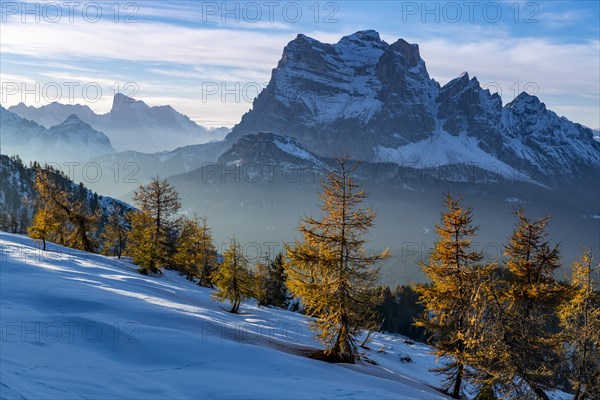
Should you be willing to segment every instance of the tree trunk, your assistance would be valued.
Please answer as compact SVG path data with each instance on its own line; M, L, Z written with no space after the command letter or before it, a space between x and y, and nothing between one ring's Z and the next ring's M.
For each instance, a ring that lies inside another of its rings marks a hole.
M543 390L539 387L536 385L531 385L534 392L540 400L551 400L547 395L544 390Z
M42 237L43 249L41 250L46 251L46 242L44 237Z
M457 374L454 386L452 393L452 397L458 399L460 398L461 387L462 381L463 372L464 368L463 364L459 364L457 371Z
M361 349L362 348L368 349L368 347L366 347L366 343L367 343L372 333L372 330L369 330L367 335L363 342L360 345Z

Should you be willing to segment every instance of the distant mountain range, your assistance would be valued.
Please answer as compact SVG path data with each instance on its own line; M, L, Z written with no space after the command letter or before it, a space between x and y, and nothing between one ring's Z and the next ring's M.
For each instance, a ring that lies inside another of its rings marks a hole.
M103 132L108 136L115 147L120 150L133 150L141 152L155 152L175 149L176 147L221 140L230 130L224 127L211 129L205 128L195 123L188 117L178 112L170 106L152 106L119 93L114 96L112 108L107 114L96 114L87 105L52 103L41 107L27 106L23 102L7 109L25 119L32 120L43 126L48 127L61 123L71 115L76 115L80 119L96 129Z
M108 137L104 134L96 130L73 114L69 116L59 124L46 128L33 121L24 119L0 106L0 148L2 153L9 155L17 154L26 161L52 162L65 162L86 160L96 156L115 152Z

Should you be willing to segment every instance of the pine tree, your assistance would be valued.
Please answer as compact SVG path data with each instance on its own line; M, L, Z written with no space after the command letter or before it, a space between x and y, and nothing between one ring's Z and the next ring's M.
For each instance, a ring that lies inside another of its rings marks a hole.
M269 278L267 288L267 304L286 309L288 307L290 298L286 286L287 275L286 275L283 256L280 252L271 263L270 261Z
M133 195L133 200L142 213L132 215L132 231L129 236L132 242L132 246L141 245L150 251L146 254L141 254L139 250L133 248L134 262L142 261L140 272L145 274L149 271L154 273L159 272L159 268L169 262L169 255L173 253L174 232L179 220L174 218L181 205L178 192L166 180L156 177L147 185L140 185ZM150 233L148 223L151 222L154 232ZM136 233L136 229L141 230Z
M548 328L556 321L556 309L564 296L564 288L553 278L553 272L560 267L558 247L549 245L546 232L549 216L532 221L520 210L515 213L518 224L505 250L507 273L502 281L488 280L483 290L479 291L473 308L476 328L467 336L471 357L470 364L480 371L477 381L495 388L505 397L549 399L544 390L552 388L551 378L559 360L560 346L559 337Z
M127 238L128 230L126 219L122 207L117 207L110 216L105 226L104 231L101 236L103 240L103 250L104 254L112 254L116 256L120 259L125 250Z
M200 218L194 217L194 219L183 219L180 230L174 261L180 270L187 275L187 279L192 280L195 278L200 278L199 284L206 286L211 286L210 274L214 271L216 263L216 251L212 241L212 236L205 218Z
M596 399L600 398L600 293L594 287L598 287L598 280L592 277L600 271L600 264L594 265L594 260L590 250L585 250L581 258L572 265L571 283L569 300L560 307L560 320L566 340L566 349L571 382L575 393L573 400Z
M258 301L259 306L273 306L286 309L288 307L290 298L286 286L286 280L287 278L284 266L283 256L280 252L272 261L267 254L262 261L257 264L256 272L256 276L259 286L257 295L259 296Z
M256 264L254 273L256 285L256 290L255 294L257 299L257 303L258 307L263 306L269 306L268 292L269 280L269 266L270 262L268 252Z
M198 284L202 286L212 288L213 286L212 275L217 267L217 250L213 243L213 238L210 226L208 226L206 217L201 218L199 223L200 231L201 251L203 255L202 259L200 275Z
M472 296L477 291L480 284L490 272L489 267L481 266L482 254L471 249L472 241L478 228L472 224L472 208L462 209L461 200L455 200L448 194L444 202L445 211L442 215L441 224L435 226L438 237L428 263L421 263L421 269L431 281L431 285L420 284L416 286L425 307L425 313L417 321L417 325L425 328L433 335L432 339L436 357L449 356L452 361L434 371L446 376L446 389L453 398L461 398L462 384L465 377L467 355L464 340L470 320Z
M352 176L359 164L349 167L349 156L337 159L338 169L327 174L327 178L321 182L322 190L320 194L321 209L325 215L319 220L307 217L302 220L299 229L303 236L303 242L296 241L294 245L286 245L287 259L286 268L288 289L293 296L300 298L308 315L316 318L312 324L312 329L318 332L319 339L328 347L322 354L327 360L353 363L358 356L355 337L365 320L365 316L372 313L377 302L377 283L378 269L371 268L378 262L390 256L388 251L368 256L364 249L366 242L364 236L373 225L376 214L371 208L359 208L366 195L353 180Z
M217 291L213 293L213 297L220 301L228 300L232 306L230 313L238 313L241 302L254 296L256 288L256 282L249 268L249 260L244 256L242 248L236 240L232 239L229 244L227 251L224 254L224 260L212 274L212 280L217 287Z

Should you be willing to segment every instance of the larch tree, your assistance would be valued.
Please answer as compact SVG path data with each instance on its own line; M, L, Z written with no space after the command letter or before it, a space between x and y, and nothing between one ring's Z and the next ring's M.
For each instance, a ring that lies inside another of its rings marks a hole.
M472 297L490 271L490 267L481 265L482 253L472 250L472 241L478 229L473 223L471 208L463 208L460 200L455 200L448 194L444 202L445 210L442 214L441 223L435 227L438 236L428 262L421 262L421 270L432 283L416 285L416 289L425 308L424 314L416 320L416 324L430 332L432 336L431 341L437 357L448 357L450 361L445 365L433 371L445 375L445 389L453 398L460 398L467 368L467 354L464 340L471 320L472 304Z
M46 252L46 240L50 240L57 227L57 221L53 217L52 213L48 209L44 208L40 208L34 216L32 224L28 229L28 233L30 237L36 240L41 241L43 246L42 250Z
M157 266L160 259L164 259L164 254L161 253L162 247L157 244L159 239L156 236L156 230L152 218L149 213L138 211L132 211L127 216L131 229L128 233L127 238L127 255L132 257L134 263L139 266L138 271L142 274L146 275L150 272L155 273L159 271Z
M167 262L172 249L172 236L179 219L173 218L181 206L178 192L165 180L155 177L149 184L140 186L133 195L134 202L144 216L132 214L132 231L129 236L132 247L140 245L151 246L149 254L139 254L140 250L132 249L133 253L139 255L133 259L144 259L144 265L141 264L140 272L147 275L148 271L155 273L160 272L159 268ZM151 223L151 227L142 224Z
M194 217L193 219L184 219L181 223L179 235L177 243L177 249L174 256L174 262L181 272L185 273L189 281L195 278L200 278L199 284L209 286L211 281L206 277L212 273L216 264L216 251L212 241L212 236L205 218Z
M505 266L509 273L499 282L490 280L475 303L474 309L478 309L476 320L480 329L470 334L469 347L474 355L470 364L481 371L479 382L495 388L502 397L549 399L545 391L553 388L552 377L560 360L561 346L560 337L548 328L557 321L557 308L563 300L565 293L564 288L552 275L560 266L558 247L549 245L547 230L549 216L534 220L527 217L521 209L515 212L517 220L516 227L505 249Z
M99 217L99 210L92 214L83 200L77 199L76 194L60 187L48 169L36 168L34 185L37 195L38 213L43 212L38 221L53 221L56 225L60 244L89 252L96 252L97 244L93 236ZM35 227L31 232L36 232Z
M293 296L300 298L307 314L315 318L311 326L326 347L322 355L329 361L353 363L358 356L355 337L375 308L378 296L377 284L378 270L374 265L389 256L388 250L374 254L367 254L365 248L366 241L365 236L373 225L376 214L371 208L360 208L361 204L366 198L365 192L361 191L352 178L358 164L349 165L349 156L337 158L337 168L329 173L321 182L320 207L324 214L320 220L308 217L302 219L299 229L304 239L286 247L287 260L286 264L287 286Z
M133 199L134 202L142 212L147 212L152 218L158 234L162 234L162 230L168 227L173 223L173 217L181 207L179 195L173 186L169 184L167 180L156 177L147 185L142 185L134 192Z
M590 250L584 250L583 256L572 265L572 270L568 300L561 306L559 314L561 324L566 340L566 350L571 383L575 394L572 400L590 400L600 398L600 294L597 289L599 284L597 276L600 271L600 264L594 264L594 259Z
M241 245L233 238L229 244L227 249L223 255L224 260L212 274L212 280L218 289L211 296L221 302L225 300L229 301L232 306L230 313L238 313L242 301L251 298L255 295L256 287L255 279L249 268L249 260L243 253Z

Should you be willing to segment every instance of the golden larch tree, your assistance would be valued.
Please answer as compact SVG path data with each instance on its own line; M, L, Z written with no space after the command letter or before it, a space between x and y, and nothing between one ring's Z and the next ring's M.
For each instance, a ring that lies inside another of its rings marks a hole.
M597 289L599 284L597 275L600 271L600 264L594 264L594 259L590 250L584 250L583 254L580 259L573 263L570 283L569 298L561 307L559 313L561 324L566 340L566 349L570 379L575 394L572 400L590 400L600 398L600 294Z
M323 354L325 358L333 361L353 363L358 356L355 336L370 318L378 295L377 286L378 269L373 266L390 255L387 250L376 254L367 254L365 247L366 241L365 236L373 225L376 214L371 208L360 208L361 204L366 198L365 192L361 191L352 176L359 164L349 165L349 156L337 158L337 168L329 173L321 182L320 207L324 214L320 220L308 217L302 219L299 229L304 239L286 247L287 260L286 264L287 286L293 296L300 298L307 314L315 319L310 327L317 332L320 339L327 347Z
M228 300L232 306L230 313L238 313L241 302L254 296L256 288L255 278L249 268L249 260L243 253L243 248L235 239L231 239L227 249L223 255L224 260L212 274L212 280L218 290L212 294L212 297L220 301Z
M431 341L437 357L449 357L449 363L433 370L445 376L445 389L453 398L460 398L465 375L467 358L465 340L471 321L473 295L478 291L481 284L490 273L490 267L481 265L482 253L472 249L472 241L478 229L473 223L471 208L463 208L460 200L455 200L448 193L444 202L445 210L442 214L441 221L435 228L438 236L428 262L421 262L421 268L426 276L430 280L430 284L417 284L416 289L425 308L424 314L416 321L416 325L426 328L432 335Z

